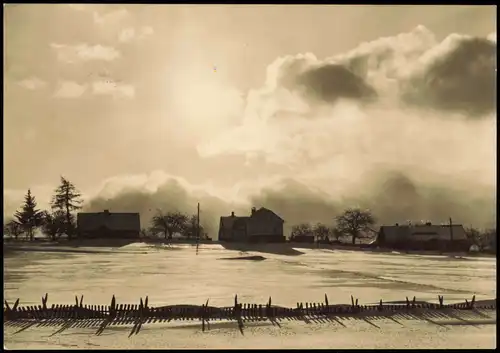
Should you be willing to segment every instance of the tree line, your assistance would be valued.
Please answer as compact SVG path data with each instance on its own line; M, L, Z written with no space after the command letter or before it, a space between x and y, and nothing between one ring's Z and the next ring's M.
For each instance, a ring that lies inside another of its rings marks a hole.
M50 204L50 210L38 210L36 199L29 188L24 198L24 202L9 221L4 224L4 234L17 239L21 235L25 235L30 241L34 240L35 231L39 229L53 241L65 234L70 241L76 234L77 228L74 212L81 209L83 202L81 194L72 182L61 176L59 185L54 191ZM375 232L372 228L377 221L371 211L358 208L349 208L335 218L335 226L329 226L323 223L318 223L314 225L310 223L303 223L292 226L290 241L305 236L313 236L317 242L329 242L333 239L337 241L344 236L350 237L353 245L357 239L369 236ZM172 239L174 234L179 234L188 238L201 237L207 237L204 227L198 224L198 216L186 214L178 211L165 212L158 210L156 215L152 217L149 228L141 231L142 238L161 235L166 239ZM466 233L471 242L482 248L486 246L496 248L496 230L489 230L483 231L471 227L466 229Z
M33 241L37 229L54 241L64 235L70 240L75 236L77 231L76 218L74 212L82 209L83 200L80 193L73 183L61 176L60 184L54 191L50 204L50 210L39 210L35 197L29 188L24 198L24 202L14 214L12 218L4 224L4 235L17 239L24 234L26 240ZM200 225L198 230L198 216L185 214L177 211L165 213L159 210L151 220L150 228L141 231L143 237L156 236L161 233L167 239L172 239L174 234L178 233L188 238L201 237L206 237L204 227Z
M290 239L292 242L294 238L299 238L305 236L313 236L315 241L320 242L329 242L332 240L339 241L341 237L346 236L351 237L352 244L356 244L356 239L372 236L376 232L372 229L376 223L376 219L370 210L362 210L359 208L349 208L340 215L336 217L334 226L329 226L323 223L318 223L314 225L310 223L302 223L293 226ZM466 237L470 240L471 244L477 245L481 249L487 248L496 249L496 229L491 229L481 230L471 227L465 228Z
M340 215L335 218L335 226L329 226L323 223L318 223L314 225L310 223L303 223L295 225L292 228L290 240L299 239L305 236L313 236L317 242L329 242L333 239L337 241L343 236L351 236L352 245L356 243L356 239L368 236L371 232L375 232L372 229L376 222L374 215L368 210L362 210L359 208L349 208Z
M76 221L74 212L82 208L83 201L80 193L72 182L61 176L60 180L60 184L54 191L50 204L50 210L41 210L37 208L37 202L35 197L29 188L24 198L24 201L19 210L15 212L12 218L4 224L4 234L12 237L17 240L20 235L25 235L30 241L34 241L35 231L39 229L53 240L64 234L70 239L76 234Z

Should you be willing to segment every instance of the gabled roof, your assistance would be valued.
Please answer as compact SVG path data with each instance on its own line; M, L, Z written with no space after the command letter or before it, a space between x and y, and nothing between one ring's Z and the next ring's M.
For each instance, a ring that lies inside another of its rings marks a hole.
M417 236L422 235L434 236L438 239L451 239L450 225L401 225L395 226L381 226L379 231L384 233L386 240L395 240L410 239ZM462 240L467 238L463 225L457 224L452 225L453 239L456 240Z
M139 213L120 213L100 212L96 213L77 213L77 224L80 231L94 231L103 228L111 230L130 231L140 231L140 217Z
M254 215L257 215L259 213L270 213L281 220L284 221L283 218L282 218L273 211L267 208L263 207L262 207L255 211Z

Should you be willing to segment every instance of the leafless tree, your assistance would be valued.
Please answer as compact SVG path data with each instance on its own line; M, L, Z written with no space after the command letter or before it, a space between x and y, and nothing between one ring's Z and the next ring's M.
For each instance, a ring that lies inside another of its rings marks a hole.
M174 233L181 232L184 230L188 219L186 215L182 213L178 212L170 212L164 213L159 210L158 209L158 213L152 218L152 230L156 232L160 232L164 233L165 239L172 239Z
M313 233L318 241L328 241L331 234L331 229L326 225L322 223L318 223L314 226L313 231Z
M371 227L375 224L375 218L369 210L362 210L359 208L349 208L341 215L336 218L337 228L342 234L346 234L352 237L352 242L353 246L356 242L356 239L364 232L370 232L372 231Z
M4 234L10 236L8 237L13 237L17 240L19 235L23 233L23 230L21 224L14 220L9 220L4 226Z
M196 215L191 215L187 220L184 226L184 228L182 232L187 238L194 238L198 236L199 235L202 239L205 232L203 226L199 225L199 231L198 228L198 216Z
M290 239L291 240L298 236L302 236L309 235L313 234L313 230L312 226L308 223L301 223L303 224L294 225L292 228Z
M55 241L57 237L60 237L65 232L66 226L66 215L62 210L57 210L52 213L46 211L42 212L42 232L50 237L52 241Z

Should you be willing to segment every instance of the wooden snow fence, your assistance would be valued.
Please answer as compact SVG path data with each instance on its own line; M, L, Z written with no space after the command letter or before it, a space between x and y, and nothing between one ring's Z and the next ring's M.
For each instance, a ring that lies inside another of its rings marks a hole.
M438 303L417 302L415 297L399 302L384 303L381 299L376 305L360 305L357 300L351 295L351 303L330 305L326 294L323 302L298 302L295 307L290 308L273 305L271 296L266 304L239 303L236 294L233 306L227 307L209 306L209 299L203 305L175 305L155 307L149 306L148 297L144 299L140 298L139 304L117 304L114 294L109 305L83 305L83 294L79 299L75 295L75 304L71 305L57 304L47 307L48 293L42 299L42 305L19 306L19 298L11 308L6 300L4 304L4 326L13 326L19 328L18 333L32 327L61 326L53 335L70 328L83 328L98 327L95 335L100 335L108 326L123 325L133 325L129 337L139 332L143 324L177 321L201 321L202 331L209 329L211 321L225 320L237 322L239 330L243 335L245 322L268 321L279 327L282 320L300 320L306 323L332 321L344 326L341 320L363 320L376 328L381 328L369 320L388 319L398 322L396 318L425 320L440 325L432 319L457 319L465 321L462 317L466 314L470 317L490 318L482 311L487 310L496 310L496 299L479 301L473 296L471 301L466 300L462 303L444 304L444 296L438 296Z

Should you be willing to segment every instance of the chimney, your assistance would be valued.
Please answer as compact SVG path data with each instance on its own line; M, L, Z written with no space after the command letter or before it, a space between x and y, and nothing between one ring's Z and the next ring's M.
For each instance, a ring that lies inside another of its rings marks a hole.
M234 211L232 212L231 213L231 217L234 217L235 215Z
M254 207L252 207L251 211L251 215L254 215L256 211L256 208Z

